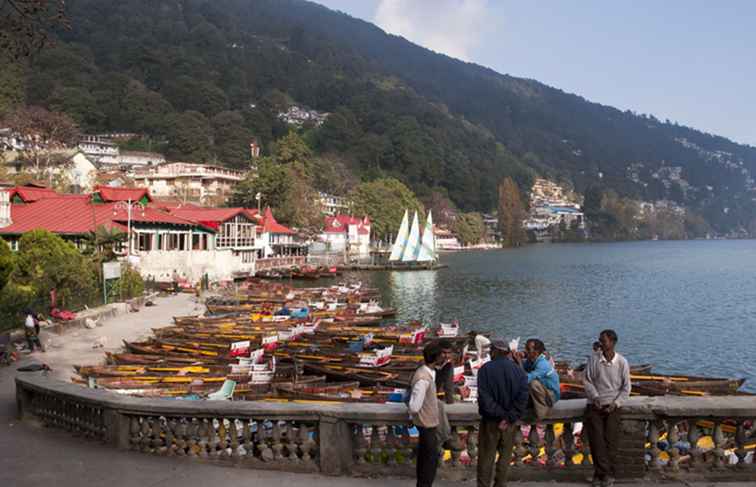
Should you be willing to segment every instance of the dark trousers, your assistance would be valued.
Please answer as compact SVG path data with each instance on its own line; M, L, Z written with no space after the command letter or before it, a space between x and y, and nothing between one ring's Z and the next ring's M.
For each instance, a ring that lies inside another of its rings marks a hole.
M501 431L498 427L499 421L482 419L480 423L478 443L479 449L477 471L477 487L491 487L492 481L495 487L505 487L509 465L512 459L515 431L518 426L509 425L506 431ZM496 461L495 478L494 474L494 461ZM496 462L497 452L499 457Z
M585 422L584 426L587 430L594 467L595 476L602 480L609 476L615 476L615 468L617 457L619 436L620 432L620 413L617 408L611 413L607 413L596 409L590 404L586 411Z
M437 427L427 428L418 426L419 436L419 441L417 451L416 465L417 487L431 487L435 478L440 456L439 447L439 441Z

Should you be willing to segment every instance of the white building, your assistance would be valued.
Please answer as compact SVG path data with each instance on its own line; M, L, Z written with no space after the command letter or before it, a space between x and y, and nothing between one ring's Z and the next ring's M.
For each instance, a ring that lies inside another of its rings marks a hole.
M333 216L340 214L347 214L352 203L348 198L329 194L327 193L319 192L319 199L324 215Z
M113 142L103 137L96 135L83 135L78 146L79 150L94 162L98 164L111 164L115 165L119 164L119 159L120 151L118 146Z
M136 151L121 151L118 160L119 167L120 166L128 169L138 167L150 166L162 164L166 162L165 157L160 153Z
M362 219L345 215L325 216L325 224L323 232L318 239L326 243L330 248L330 252L344 252L351 257L366 257L370 255L370 238L371 222L367 216Z
M218 166L181 162L170 162L154 166L144 167L135 170L132 177L137 185L147 187L153 196L160 197L176 198L182 201L195 202L202 204L224 203L231 193L235 185L245 177L243 172Z

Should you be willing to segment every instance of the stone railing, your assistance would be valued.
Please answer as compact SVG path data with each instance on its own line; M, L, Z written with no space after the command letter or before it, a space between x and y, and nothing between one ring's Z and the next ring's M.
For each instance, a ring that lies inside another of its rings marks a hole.
M18 412L22 419L36 421L114 446L157 455L193 457L200 460L259 468L322 473L332 475L414 475L414 451L417 439L411 432L405 405L397 404L284 403L235 401L194 401L136 398L56 381L41 373L29 373L16 378ZM722 480L756 479L753 451L756 440L756 397L743 396L722 398L634 397L623 407L617 473L621 478L684 478ZM591 476L590 448L581 431L584 400L560 401L545 422L537 427L527 420L517 431L510 478L527 480L580 480ZM475 405L458 403L447 408L453 432L438 475L451 480L474 478L478 452L477 437L478 417Z

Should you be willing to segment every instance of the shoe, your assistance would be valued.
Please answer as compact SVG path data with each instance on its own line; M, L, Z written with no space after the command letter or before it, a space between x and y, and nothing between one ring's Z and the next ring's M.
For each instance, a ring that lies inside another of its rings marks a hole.
M606 479L601 482L601 487L613 487L615 483L615 479L612 477L608 476Z

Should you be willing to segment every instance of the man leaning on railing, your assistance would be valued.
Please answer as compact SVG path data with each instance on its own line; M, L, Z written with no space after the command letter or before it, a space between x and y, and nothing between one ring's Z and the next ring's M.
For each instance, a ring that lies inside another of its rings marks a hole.
M585 420L594 466L593 487L610 487L614 485L615 470L620 430L620 407L629 397L631 389L630 370L627 360L614 350L619 337L614 330L608 329L600 333L599 340L601 349L600 353L595 353L589 358L584 377L584 388L588 403Z

